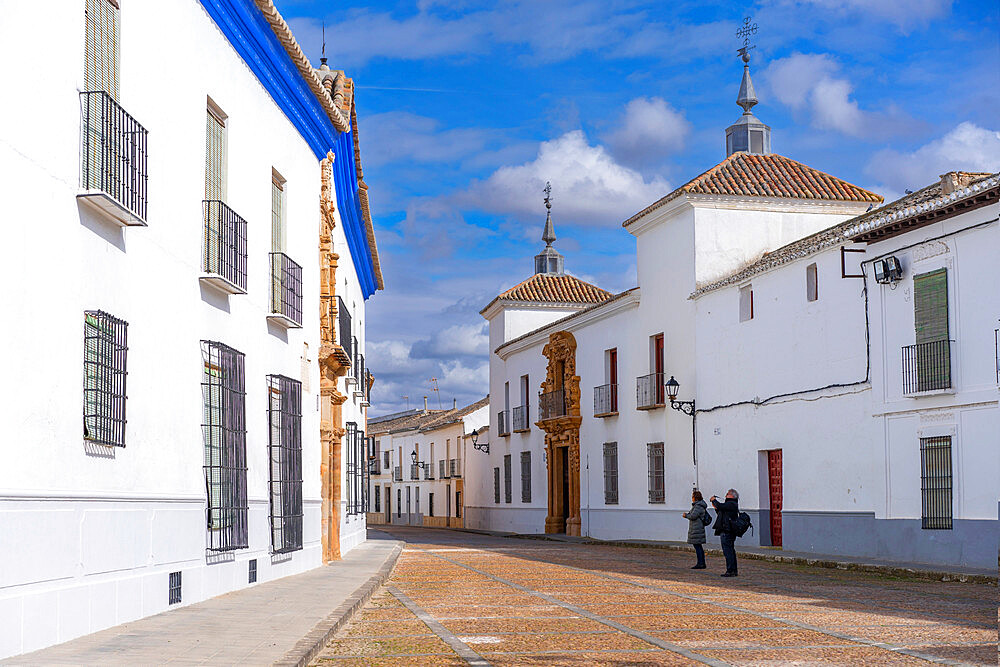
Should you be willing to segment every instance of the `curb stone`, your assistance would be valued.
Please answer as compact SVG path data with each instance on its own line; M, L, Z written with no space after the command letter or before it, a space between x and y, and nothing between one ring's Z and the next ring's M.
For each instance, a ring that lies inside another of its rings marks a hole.
M331 613L319 623L278 661L272 664L284 667L306 667L322 650L334 635L349 622L391 575L403 548L403 543L398 541L378 571L359 587Z
M796 557L773 554L737 551L740 558L790 564L892 576L901 576L936 581L970 583L997 586L999 581L997 576L918 569L896 566L838 561L819 558ZM644 543L616 540L600 540L592 538L582 538L579 543L585 544L637 548L662 549L676 551L694 552L692 547L683 545ZM513 535L509 534L504 536L547 541L567 542L538 534ZM722 555L721 549L706 547L705 552L712 555Z

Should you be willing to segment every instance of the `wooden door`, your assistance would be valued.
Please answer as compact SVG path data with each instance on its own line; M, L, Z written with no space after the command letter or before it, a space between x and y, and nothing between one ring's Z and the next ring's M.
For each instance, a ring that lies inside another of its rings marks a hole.
M769 500L771 545L776 546L782 546L782 449L768 451Z
M655 394L657 404L664 404L664 395L665 391L664 380L664 338L663 334L658 334L654 340L654 371L657 375L654 379L656 385Z
M608 351L608 383L611 385L610 390L610 412L618 412L617 397L618 370L617 367L617 348L613 348Z

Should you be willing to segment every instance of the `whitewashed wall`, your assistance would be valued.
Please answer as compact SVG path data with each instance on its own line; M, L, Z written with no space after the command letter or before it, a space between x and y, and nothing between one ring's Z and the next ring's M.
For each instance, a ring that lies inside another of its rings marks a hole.
M79 91L83 88L84 2L46 16L46 38L61 45L58 64L44 67L45 85L39 85L40 68L27 54L38 52L37 34L24 27L37 24L37 7L27 2L6 7L0 33L7 89L28 97L0 108L0 178L16 196L7 204L7 248L16 248L0 266L0 276L12 289L4 292L0 336L14 382L0 388L8 422L3 438L4 464L0 470L0 535L6 536L0 562L0 657L26 652L167 609L167 572L183 571L183 604L247 586L247 560L258 559L258 582L302 571L320 565L319 419L317 410L319 165L314 155L197 3L122 3L121 105L149 131L149 227L120 229L78 202L80 123ZM246 405L250 548L208 565L206 554L201 388L203 339L222 341L246 354ZM303 381L304 549L289 556L270 558L265 374L278 373ZM200 285L206 100L209 95L228 115L228 204L248 222L248 295L227 296ZM102 309L129 322L128 387L126 448L87 450L81 432L83 369L83 310ZM287 254L303 266L304 327L287 332L268 324L271 168L287 179ZM337 230L341 280L363 341L363 304L341 230ZM363 539L363 515L359 524L342 529L344 550ZM344 412L363 423L361 410L347 405Z

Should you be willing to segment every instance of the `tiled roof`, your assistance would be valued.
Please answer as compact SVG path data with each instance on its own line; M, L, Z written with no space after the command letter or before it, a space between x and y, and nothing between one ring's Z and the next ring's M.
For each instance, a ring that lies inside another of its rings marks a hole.
M424 411L419 408L374 418L368 420L368 435L379 435L408 430L414 430L429 431L458 422L462 418L481 408L489 403L489 395L463 408Z
M878 203L883 200L881 196L786 157L775 154L751 154L737 151L709 170L683 185L624 222L626 226L683 194L727 195Z
M535 274L526 280L500 294L497 299L513 301L585 304L594 304L602 302L610 298L612 294L594 285L570 275L557 275Z
M764 253L760 259L729 275L699 287L691 294L691 299L720 288L744 282L753 276L832 247L849 243L859 235L901 218L937 209L944 205L997 186L1000 182L1000 175L961 173L972 178L967 186L949 194L944 194L941 180L883 206L791 243L771 252Z

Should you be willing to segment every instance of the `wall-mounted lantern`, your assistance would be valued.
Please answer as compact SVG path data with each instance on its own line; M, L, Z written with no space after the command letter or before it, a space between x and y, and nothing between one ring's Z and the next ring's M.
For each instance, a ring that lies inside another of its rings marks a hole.
M484 453L489 454L489 442L479 442L479 438L481 434L478 429L474 429L470 435L472 440L473 448Z
M418 462L417 460L418 454L415 448L411 453L411 459L413 464L419 468L427 470L428 464L425 462Z

